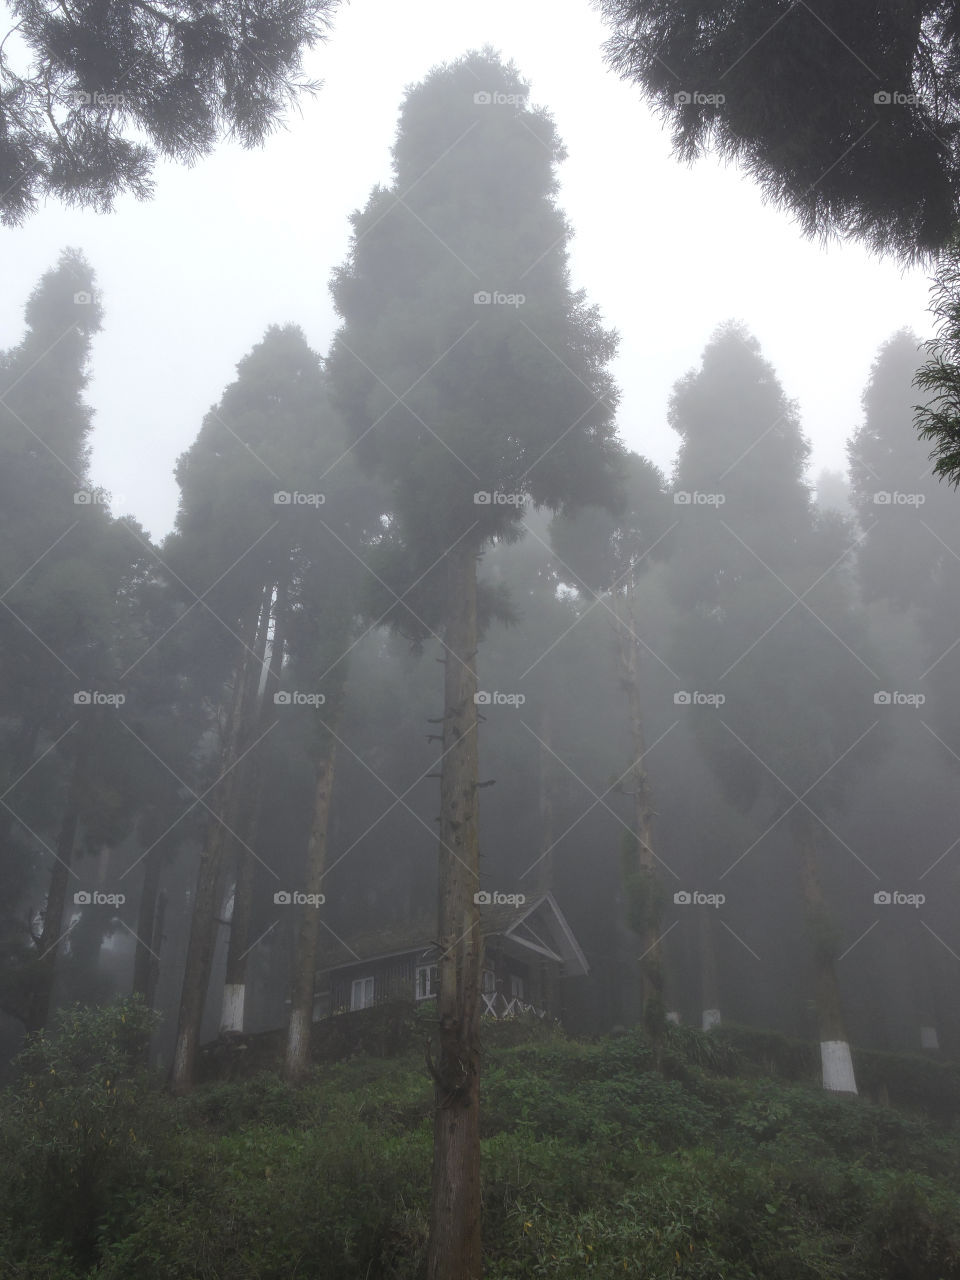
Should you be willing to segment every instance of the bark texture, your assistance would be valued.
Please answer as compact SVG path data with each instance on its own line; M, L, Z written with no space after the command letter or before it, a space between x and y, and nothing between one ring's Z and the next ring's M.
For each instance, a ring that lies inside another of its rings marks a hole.
M427 1060L435 1081L434 1151L427 1272L428 1280L481 1280L479 1085L480 1063L480 981L482 950L478 907L473 898L479 888L477 693L476 659L477 633L476 551L466 538L447 554L447 622L445 642L443 748L441 783L439 906L439 1044L437 1061Z

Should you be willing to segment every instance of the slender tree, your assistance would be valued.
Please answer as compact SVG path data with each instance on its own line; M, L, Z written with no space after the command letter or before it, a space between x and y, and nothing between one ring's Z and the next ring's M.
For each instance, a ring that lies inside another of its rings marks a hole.
M840 843L833 825L850 771L869 757L877 679L853 605L848 569L849 535L841 519L817 515L802 473L808 450L795 413L753 338L739 325L720 329L704 352L702 367L677 384L671 406L671 422L682 438L676 473L678 511L683 511L673 562L673 588L680 610L674 656L695 687L681 691L708 759L728 799L743 811L756 813L762 834L783 823L795 856L813 958L824 1087L845 1093L856 1089L836 970L840 949L831 898L822 887L822 847Z
M632 760L619 786L631 799L631 829L620 843L626 920L640 942L641 1007L645 1024L659 1044L665 1017L665 980L661 941L663 889L653 831L654 812L647 770L641 668L644 658L636 600L638 587L668 529L663 477L657 468L635 453L627 457L624 508L616 515L595 507L553 522L552 539L566 582L603 606L612 622L618 680L624 696Z
M406 96L393 155L393 184L376 190L355 220L350 257L334 280L334 299L343 323L332 348L329 370L343 416L354 436L359 457L393 482L395 520L415 566L434 583L443 623L444 681L442 720L439 905L439 1049L435 1064L436 1106L428 1274L432 1280L480 1276L479 1081L480 975L477 689L477 555L491 539L518 537L525 494L538 506L602 500L611 487L614 395L605 367L614 345L595 314L570 288L564 248L569 230L555 202L560 145L547 114L526 107L527 88L514 70L487 50L436 71Z

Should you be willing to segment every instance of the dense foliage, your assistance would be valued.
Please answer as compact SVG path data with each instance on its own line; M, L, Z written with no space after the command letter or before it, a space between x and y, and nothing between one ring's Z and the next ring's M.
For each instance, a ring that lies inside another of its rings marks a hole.
M731 1028L718 1035L676 1030L668 1034L662 1074L652 1071L652 1047L640 1032L590 1041L570 1040L558 1030L510 1023L488 1030L483 1083L484 1229L489 1277L639 1274L709 1280L721 1274L759 1280L947 1280L960 1274L960 1228L953 1189L960 1169L960 1140L955 1121L960 1075L951 1070L943 1099L952 1116L826 1096L811 1080L809 1046ZM384 1058L345 1044L343 1059L316 1068L308 1085L296 1092L270 1071L206 1085L188 1100L171 1100L137 1070L137 1040L146 1028L146 1012L130 1005L62 1014L57 1029L21 1060L19 1079L1 1098L0 1263L6 1275L72 1280L87 1276L250 1280L295 1275L417 1277L425 1244L431 1099L417 1050L418 1018ZM866 1056L857 1066L864 1079L913 1081L914 1092L929 1094L931 1066L916 1059ZM359 1028L379 1011L350 1016Z

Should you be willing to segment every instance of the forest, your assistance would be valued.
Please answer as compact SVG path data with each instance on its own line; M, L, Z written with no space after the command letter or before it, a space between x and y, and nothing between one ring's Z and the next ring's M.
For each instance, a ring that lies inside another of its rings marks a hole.
M803 414L747 317L718 317L693 368L678 370L664 415L677 444L669 472L625 441L613 368L620 338L569 268L572 225L559 200L563 139L516 66L489 47L435 67L404 96L391 154L392 173L349 218L349 252L328 282L339 324L328 349L314 350L299 318L269 316L176 463L175 527L157 539L100 484L92 464L97 336L110 326L110 299L85 251L66 247L23 299L3 298L22 335L0 355L0 1275L43 1279L315 1276L447 1280L550 1275L937 1280L960 1277L960 1015L956 783L960 754L960 501L948 351L902 325L878 347L845 443L847 470L813 469ZM960 315L941 274L940 318Z

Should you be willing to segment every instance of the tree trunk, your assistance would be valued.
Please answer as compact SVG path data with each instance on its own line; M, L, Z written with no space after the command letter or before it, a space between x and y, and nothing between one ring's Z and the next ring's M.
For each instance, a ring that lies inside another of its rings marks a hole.
M154 984L152 977L156 962L155 952L156 920L162 851L160 845L155 845L144 859L145 868L138 913L132 992L141 994L148 1007L152 1007L152 999Z
M216 939L218 889L222 874L227 832L219 818L211 815L199 865L181 994L177 1034L171 1078L172 1090L180 1095L193 1089L197 1053ZM245 645L242 657L237 663L222 760L223 767L211 807L218 816L233 813L238 771L236 764L243 727L248 716L253 656L246 646L251 639L260 599L241 624L240 633Z
M439 868L439 1055L436 1065L427 1057L435 1083L434 1153L427 1269L428 1280L480 1280L482 1261L479 1114L481 933L476 895L479 889L477 693L476 661L477 633L476 550L466 538L447 553L447 583Z
M53 990L57 971L57 957L63 932L63 920L71 871L72 858L79 824L80 804L83 791L82 777L89 733L85 724L79 731L66 803L58 834L41 936L37 944L38 955L36 976L27 1005L28 1015L25 1025L28 1033L45 1029L50 1016Z
M914 992L914 1004L919 1020L919 1043L914 1046L926 1052L937 1052L941 1049L939 1005L935 970L931 950L932 940L926 930L922 930L919 921L910 921L914 927L911 952L911 964Z
M33 762L40 731L39 720L30 721L23 719L10 747L8 772L4 782L3 790L4 796L16 786ZM0 808L0 850L6 852L14 829L18 821L15 812L4 803Z
M236 845L233 905L230 924L222 1005L220 1031L226 1033L240 1033L244 1028L247 959L249 953L254 877L253 855L237 840ZM262 792L262 769L258 769L254 760L248 757L240 767L243 783L235 810L228 819L229 824L242 840L252 843L258 829ZM258 733L266 728L266 705L260 694L260 688L272 610L274 586L272 582L265 586L254 648L256 656L252 663L251 680L256 682L250 695L257 710L256 720ZM278 671L282 662L283 644L282 634L277 645L277 631L280 627L280 594L278 590L275 642L271 655L271 674L276 654Z
M552 741L552 719L549 696L544 701L540 726L539 781L540 837L540 853L535 881L537 895L552 891L554 886L553 846L554 842L554 792L555 762L551 753Z
M831 1091L848 1094L858 1094L849 1041L845 1027L834 956L835 948L831 940L831 927L819 875L815 832L805 823L800 832L800 850L803 891L814 954L817 1013L818 1017L823 1087Z
M721 1024L721 1016L719 1002L719 975L717 966L715 929L712 908L704 907L699 910L699 948L700 954L702 1030L707 1031Z
M641 952L641 991L644 1022L654 1035L662 1025L665 1017L665 999L659 899L661 888L653 847L652 828L653 811L651 807L649 785L643 758L646 750L640 692L635 619L629 595L613 592L613 599L621 683L625 692L634 760L623 782L633 801L633 829L636 839L636 858L640 874L640 885L645 905L643 926L640 934Z
M300 909L301 917L294 963L293 987L285 1066L287 1078L292 1082L302 1081L309 1070L317 956L321 924L319 907L304 904ZM326 867L327 831L336 756L336 741L331 739L325 755L318 760L314 795L313 818L307 851L305 889L306 894L320 894Z

